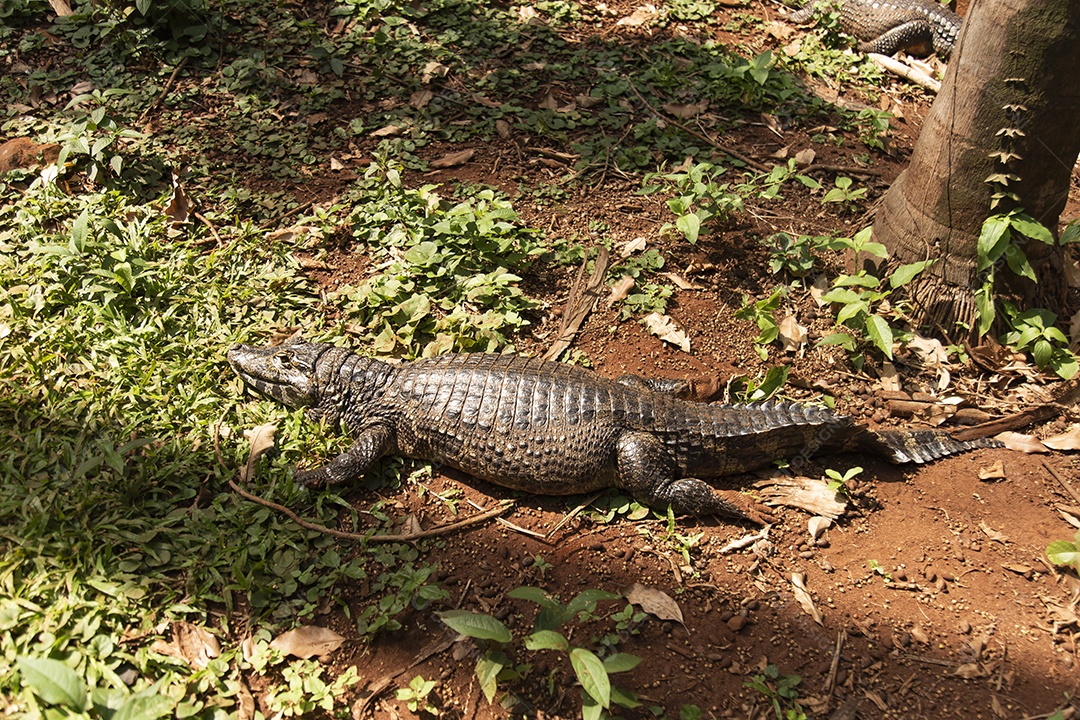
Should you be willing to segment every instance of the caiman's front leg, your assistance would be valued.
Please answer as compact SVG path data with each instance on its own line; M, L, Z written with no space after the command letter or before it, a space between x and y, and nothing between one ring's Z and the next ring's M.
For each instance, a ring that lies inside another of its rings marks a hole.
M360 478L375 461L393 450L393 432L387 425L375 425L362 431L349 449L324 466L313 470L296 470L295 475L296 479L306 486L316 488L340 483Z
M751 521L762 525L775 521L769 509L738 492L717 490L697 478L678 478L679 469L675 461L659 439L649 433L627 432L620 437L617 447L617 485L633 494L636 498L652 506L665 509L669 504L674 513L700 516L713 514L725 517Z

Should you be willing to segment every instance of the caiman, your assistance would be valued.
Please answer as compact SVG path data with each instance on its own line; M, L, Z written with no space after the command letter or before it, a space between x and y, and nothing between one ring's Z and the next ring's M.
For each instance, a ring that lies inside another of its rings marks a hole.
M833 0L826 2L811 0L788 17L795 23L806 23L813 17L815 6L825 8L839 4L839 22L843 30L860 40L859 51L892 55L901 50L917 55L929 55L932 50L943 59L948 59L954 47L962 25L961 17L935 0Z
M491 483L531 493L553 495L588 493L614 485L653 507L694 515L716 515L765 523L770 511L740 492L717 490L699 479L749 472L781 459L806 458L820 450L868 450L894 463L922 463L957 452L1001 444L991 440L957 441L941 430L869 430L820 406L782 402L737 405L688 402L667 391L663 383L630 376L611 381L581 367L512 355L456 354L391 365L330 344L298 343L272 347L237 345L228 350L228 362L249 386L291 407L307 407L309 419L344 425L356 440L349 449L319 469L297 472L298 480L313 488L359 478L380 457L393 454L445 464Z

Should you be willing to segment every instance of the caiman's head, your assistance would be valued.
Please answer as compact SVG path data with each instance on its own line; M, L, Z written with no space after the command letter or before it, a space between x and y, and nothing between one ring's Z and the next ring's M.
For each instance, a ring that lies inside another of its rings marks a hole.
M304 343L295 343L274 347L259 347L241 344L235 345L228 351L227 358L235 372L249 385L266 395L291 407L310 406L317 401L316 365L321 355L332 347L326 344Z

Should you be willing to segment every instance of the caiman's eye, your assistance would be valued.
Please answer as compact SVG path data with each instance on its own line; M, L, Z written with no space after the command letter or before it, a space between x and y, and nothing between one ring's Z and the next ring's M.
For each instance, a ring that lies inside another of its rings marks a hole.
M295 364L292 354L288 352L281 352L276 355L276 359L279 365L284 368L292 368Z

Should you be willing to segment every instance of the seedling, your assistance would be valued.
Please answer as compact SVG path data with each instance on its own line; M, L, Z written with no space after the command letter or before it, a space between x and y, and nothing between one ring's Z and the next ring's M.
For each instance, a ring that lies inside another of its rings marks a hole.
M1048 559L1054 564L1071 568L1075 572L1080 573L1080 530L1078 530L1074 536L1073 541L1063 540L1054 541L1047 547L1046 552Z
M436 681L425 680L420 674L412 679L407 687L399 688L396 692L396 697L399 701L403 701L412 713L423 713L436 716L440 714L438 708L434 706L428 698L436 685Z
M777 720L806 720L807 716L798 702L798 687L801 682L801 677L797 675L780 675L776 665L769 664L762 673L754 675L752 679L744 682L744 686L763 694L771 703Z
M858 475L863 472L863 468L857 466L849 469L842 475L837 471L832 469L826 469L825 474L830 479L827 483L828 489L847 495L847 490L846 483Z

